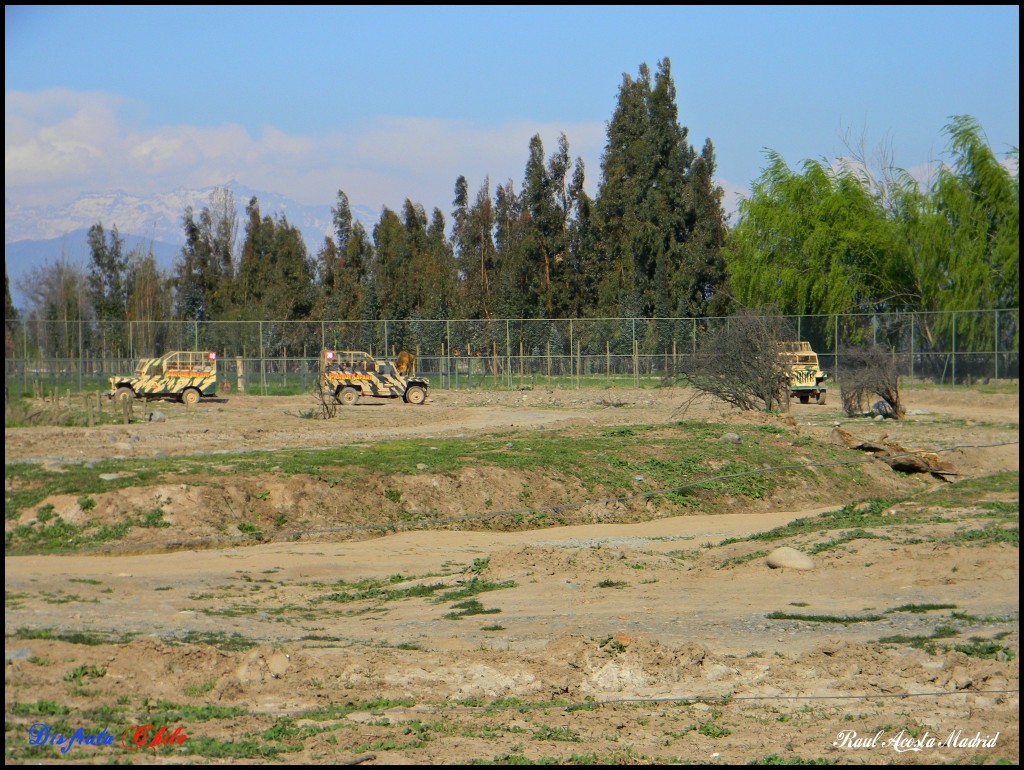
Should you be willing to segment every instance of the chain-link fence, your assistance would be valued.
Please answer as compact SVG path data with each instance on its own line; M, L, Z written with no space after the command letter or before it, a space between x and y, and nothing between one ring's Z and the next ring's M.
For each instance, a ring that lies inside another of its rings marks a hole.
M659 380L680 370L681 358L695 354L703 334L729 318L596 318L592 319L531 319L344 321L283 321L211 322L147 321L99 324L82 321L9 321L4 383L8 393L32 394L51 389L91 390L108 388L108 377L132 373L139 357L155 357L171 350L216 351L224 389L266 395L305 392L315 384L321 352L326 349L362 350L384 357L405 349L418 357L417 371L439 388L513 388L531 385L574 385ZM1019 379L1018 309L943 313L907 313L788 317L798 339L809 341L833 380L841 379L843 349L867 343L883 344L901 357L911 380L962 385L988 379Z

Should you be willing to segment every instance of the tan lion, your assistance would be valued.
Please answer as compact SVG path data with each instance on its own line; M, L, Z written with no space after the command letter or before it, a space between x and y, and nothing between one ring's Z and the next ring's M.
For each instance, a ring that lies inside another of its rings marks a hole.
M399 375L406 376L415 376L415 365L416 359L414 355L402 350L398 356L396 362L396 369Z

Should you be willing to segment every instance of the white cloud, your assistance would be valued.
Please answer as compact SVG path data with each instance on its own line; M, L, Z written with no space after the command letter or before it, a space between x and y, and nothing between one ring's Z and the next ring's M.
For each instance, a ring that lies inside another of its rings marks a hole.
M122 102L117 98L102 94L77 93L65 90L52 90L35 95L14 92L5 94L5 190L38 185L80 184L104 166L103 162L117 146L117 110Z
M169 125L147 130L126 126L124 116L134 105L116 96L56 89L32 94L12 92L5 96L5 197L17 205L64 205L85 192L123 191L141 197L183 188L206 188L234 178L249 186L283 195L306 204L331 204L341 188L357 206L400 208L405 199L449 213L457 176L466 176L472 197L488 179L491 191L511 180L518 187L523 177L532 135L540 134L548 158L556 150L560 133L567 135L572 160L581 157L585 164L587 193L596 196L606 132L604 122L557 125L540 123L483 124L434 118L385 116L350 132L305 136L290 134L268 125L256 136L238 124L209 127ZM726 214L734 212L747 187L722 181Z
M492 185L522 178L531 136L540 133L548 156L556 149L559 133L568 135L571 155L585 158L589 192L595 192L604 137L604 124L546 125L542 124L484 125L427 118L385 117L348 134L295 136L268 125L256 137L238 124L214 127L164 126L150 130L127 130L120 116L129 103L112 95L56 89L32 94L12 92L5 96L5 196L21 205L64 204L84 192L120 190L141 196L183 187L200 187L221 183L231 178L308 203L331 203L338 189L344 189L356 204L399 207L406 197L427 207L449 208L457 176L464 175L475 190L489 176Z

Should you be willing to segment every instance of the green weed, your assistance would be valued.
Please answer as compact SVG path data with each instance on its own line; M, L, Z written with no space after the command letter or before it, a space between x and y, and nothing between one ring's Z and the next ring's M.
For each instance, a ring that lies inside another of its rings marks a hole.
M452 605L452 609L457 611L445 614L443 617L447 619L460 619L464 617L475 615L497 614L502 611L497 608L485 609L478 599L469 599Z
M777 611L766 614L766 618L774 620L792 620L808 622L827 623L834 623L846 625L863 622L873 622L883 620L885 616L877 615L852 616L808 615L804 615Z

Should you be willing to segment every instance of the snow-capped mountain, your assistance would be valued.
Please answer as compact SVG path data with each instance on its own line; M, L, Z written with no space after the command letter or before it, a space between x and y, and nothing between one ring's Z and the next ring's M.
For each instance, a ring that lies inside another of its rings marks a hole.
M108 233L115 225L129 250L139 243L152 244L154 253L162 267L169 270L184 241L182 218L185 211L190 205L196 213L211 205L211 196L218 187L227 188L233 194L239 219L239 239L244 235L245 209L252 196L257 198L262 216L282 216L301 232L311 256L315 255L325 237L333 234L332 211L333 201L318 205L304 205L276 194L254 190L233 180L223 185L195 190L179 189L172 192L144 197L117 191L84 194L65 206L27 207L5 198L5 264L16 306L20 297L17 282L33 268L62 258L77 262L89 260L87 234L90 227L100 222ZM365 206L352 205L352 214L370 233L378 215Z
M109 230L116 225L120 233L171 243L183 243L181 220L186 208L191 206L197 212L211 203L211 196L218 187L193 190L179 189L168 193L142 197L119 191L83 194L68 205L61 207L23 207L5 198L5 244L28 240L52 240L100 222ZM257 198L262 215L282 215L302 232L308 246L315 248L332 229L331 201L322 205L306 206L273 193L253 190L233 180L220 186L232 191L240 219L243 223L245 208L252 196ZM366 207L353 206L353 217L372 226L376 215Z

